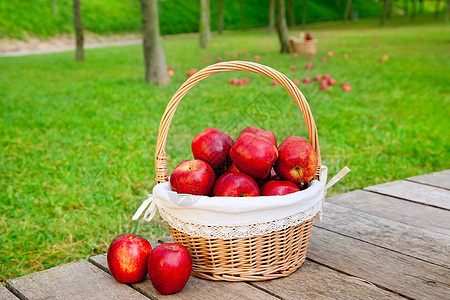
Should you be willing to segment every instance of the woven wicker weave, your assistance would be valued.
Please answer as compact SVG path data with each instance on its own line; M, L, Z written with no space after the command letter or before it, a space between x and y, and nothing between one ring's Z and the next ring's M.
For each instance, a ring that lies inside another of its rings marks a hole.
M238 238L227 240L202 238L190 236L171 227L172 234L175 242L185 245L190 251L193 261L193 275L212 280L241 281L250 281L272 279L289 275L302 265L306 256L306 250L312 226L312 219L295 226L265 235L248 238ZM155 156L156 180L160 183L168 181L168 174L165 147L170 124L179 103L191 88L202 80L215 73L227 71L246 71L264 75L275 80L285 88L297 104L305 121L308 132L310 142L317 154L319 162L315 178L319 177L321 164L319 142L315 123L307 101L296 85L283 74L269 67L257 63L238 61L229 61L215 64L207 67L194 74L179 88L170 101L167 106L160 123Z

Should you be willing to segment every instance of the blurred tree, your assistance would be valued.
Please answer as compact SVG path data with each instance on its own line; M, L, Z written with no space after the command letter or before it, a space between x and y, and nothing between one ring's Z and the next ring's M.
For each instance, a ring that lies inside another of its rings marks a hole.
M445 14L444 21L446 24L449 22L450 14L450 0L447 0L446 10Z
M223 33L224 14L223 9L223 0L219 0L219 12L218 29L218 33L221 34Z
M84 51L83 47L84 41L83 27L82 24L81 13L80 0L73 0L74 16L74 23L76 39L76 60L79 61L84 61Z
M301 30L304 31L305 31L306 27L307 9L307 0L303 0L302 3L303 3L302 16Z
M440 8L441 0L436 0L436 1L434 16L436 20L439 16L439 14Z
M147 83L153 83L157 85L162 85L169 84L170 80L167 71L167 67L165 57L160 38L159 17L158 15L157 0L140 0L142 13L143 31L143 45L145 65L145 77Z
M200 47L202 48L206 48L206 44L211 40L210 19L210 4L209 0L200 0L200 23L199 21L200 29L199 27L200 35Z
M270 0L269 3L269 25L268 30L269 34L273 34L275 23L275 0Z
M240 9L240 13L241 19L242 29L245 30L247 29L246 24L246 19L244 9L244 5L243 0L239 0Z
M345 25L346 24L348 20L352 19L351 18L352 6L352 0L347 0L346 3L346 5L344 13L344 17L343 21Z
M388 13L388 9L389 3L390 0L384 0L383 3L383 9L381 13L380 25L383 26L385 25L385 21Z
M57 16L58 12L58 5L57 0L52 0L52 16L55 18Z
M403 9L405 13L406 16L409 12L409 8L408 10L409 7L408 0L403 0Z
M411 22L412 21L414 22L415 21L416 13L416 1L418 0L412 0L411 18Z
M287 9L289 20L289 27L293 28L294 27L296 22L295 21L295 7L294 0L287 0Z
M286 20L285 1L283 0L277 0L276 10L277 14L277 29L281 47L280 52L283 53L289 53L289 49L288 30Z

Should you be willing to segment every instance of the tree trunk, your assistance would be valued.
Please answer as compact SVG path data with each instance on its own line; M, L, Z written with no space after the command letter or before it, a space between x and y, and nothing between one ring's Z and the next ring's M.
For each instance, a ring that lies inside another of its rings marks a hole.
M289 53L289 49L288 30L286 20L285 1L283 0L277 0L277 4L276 8L277 12L277 29L281 47L280 52L283 53Z
M387 19L392 19L392 14L393 4L393 0L388 0L388 4L387 15L386 14Z
M218 33L221 34L223 33L224 15L223 6L223 0L219 0L219 12L218 29Z
M74 16L74 23L76 39L76 60L79 61L84 61L84 48L83 50L84 39L82 23L81 14L80 0L73 0Z
M241 19L242 29L244 30L248 29L246 27L246 20L245 16L243 0L239 0L240 9L240 13Z
M293 28L294 27L296 22L295 21L295 9L294 0L287 0L287 9L289 20L289 27Z
M449 23L450 15L450 0L447 0L447 6L445 14L444 19L445 24L448 24Z
M270 0L269 5L269 25L268 30L269 34L273 34L274 29L275 25L275 0Z
M352 4L352 0L347 0L346 3L346 5L344 13L344 24L347 24L347 22L350 18Z
M388 5L389 0L384 0L383 3L383 9L381 14L380 25L383 26L385 25L386 16L387 16L388 7L389 3Z
M54 18L57 16L58 12L58 5L57 0L53 0L52 3L52 14Z
M200 7L201 11L200 18L200 47L202 48L206 48L206 44L211 40L210 19L210 9L209 0L200 0Z
M413 2L412 6L411 17L411 21L415 22L413 21L415 21L416 13L416 0L412 0L412 4Z
M424 0L419 0L420 4L419 8L420 14L423 14L424 12Z
M303 4L302 17L301 30L304 31L305 31L306 27L307 9L307 0L303 0Z
M405 13L406 16L409 12L408 6L409 8L408 0L403 0L403 9Z
M140 0L142 13L143 31L143 45L145 65L145 77L147 83L153 83L157 85L162 85L169 84L170 80L167 71L167 67L164 52L161 44L160 35L159 20L157 4L157 0Z
M436 0L436 4L435 8L434 17L436 19L438 19L439 15L439 12L440 8L441 0Z

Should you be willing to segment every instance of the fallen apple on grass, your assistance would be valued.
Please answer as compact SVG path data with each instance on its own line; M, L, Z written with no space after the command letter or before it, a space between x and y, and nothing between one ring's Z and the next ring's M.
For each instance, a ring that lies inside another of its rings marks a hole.
M306 77L301 81L306 84L311 84L312 81L311 80L309 77Z
M313 65L313 63L312 62L308 62L305 66L305 69L312 69Z
M153 252L148 262L148 271L149 277L153 286L160 294L165 295L176 293L182 290L185 286L191 274L192 268L192 258L187 248L182 245L174 243L169 243L160 245L154 248Z
M195 159L193 160L188 160L179 164L172 173L170 177L170 183L173 191L183 194L202 195L209 196L214 185L216 177L214 171L209 164L199 159Z
M296 78L295 78L291 80L293 81L292 82L297 86L300 84L300 80Z
M147 262L152 253L152 249L150 243L144 238L138 235L127 233L118 236L113 240L109 247L107 254L107 260L109 269L113 277L120 283L135 283L144 280L147 273Z

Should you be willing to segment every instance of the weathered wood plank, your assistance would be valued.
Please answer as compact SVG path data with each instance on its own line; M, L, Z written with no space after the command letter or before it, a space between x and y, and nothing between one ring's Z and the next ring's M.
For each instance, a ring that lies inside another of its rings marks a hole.
M0 299L5 300L18 300L18 298L13 294L5 287L1 284L0 285Z
M135 289L141 293L153 299L190 299L194 300L213 299L258 299L278 299L246 283L242 282L235 283L225 282L210 281L191 276L188 282L182 291L172 295L162 296L152 286L151 282L148 277L142 282L130 285ZM106 272L110 273L107 262L106 254L102 254L90 258L90 261ZM166 237L159 240L168 243L173 241L171 237Z
M22 299L78 299L82 300L87 299L147 299L146 297L127 285L118 283L111 276L85 260L80 260L60 266L36 273L13 279L7 281L7 287Z
M307 257L324 265L334 269L369 281L379 286L411 298L434 299L447 299L450 294L450 278L448 269L389 250L352 238L348 237L317 227L313 227L308 249Z
M395 181L377 185L364 188L364 190L376 192L390 196L397 197L411 201L449 210L450 210L450 191L448 190L416 183L410 181L400 180L399 181Z
M450 235L450 214L448 211L433 207L419 204L366 191L358 190L327 198L325 201L377 216L400 222L418 227L435 232ZM327 213L324 211L324 219L328 218Z
M287 277L281 278L274 280L250 283L283 299L314 299L318 298L325 299L403 299L403 297L380 288L362 279L346 275L320 265L309 260L306 260L302 267Z
M447 189L450 189L450 170L443 170L445 171L431 173L407 178L407 180L408 180L420 183L434 186Z
M362 212L345 207L330 203L326 203L324 209L324 214L323 221L315 226L352 237L405 254L437 264L447 268L450 267L450 236L430 231ZM450 211L448 215L450 218Z

